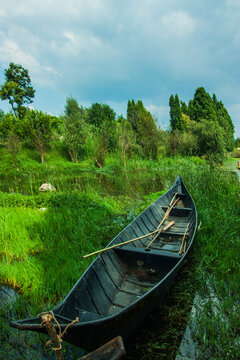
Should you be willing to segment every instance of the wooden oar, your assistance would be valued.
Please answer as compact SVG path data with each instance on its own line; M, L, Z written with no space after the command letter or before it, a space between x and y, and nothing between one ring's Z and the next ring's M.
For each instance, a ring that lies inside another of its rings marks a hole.
M181 246L179 252L179 256L181 254L184 243L186 237L187 231L189 227L190 223L188 223L186 228L185 231L182 241ZM185 253L186 246L186 242L185 241L184 252Z
M99 250L89 254L83 256L82 258L84 259L97 254L113 249L127 244L131 243L149 236L154 234L160 231L158 228L157 230L156 230L152 232L137 238L132 239L115 245ZM165 231L175 223L175 221L172 221L166 225L163 229L161 229L162 232Z
M161 226L168 217L172 209L179 200L181 198L179 198L173 203L175 197L177 193L176 192L172 199L166 212L163 218L159 224L157 228L157 229L161 227Z
M174 199L177 193L175 193L173 197L165 214L162 220L158 226L157 229L158 229L160 230L159 231L154 237L151 241L146 248L147 251L149 248L159 235L162 231L162 230L158 228L162 227L161 226L168 218L172 209L179 200L181 198L179 198L174 201Z
M169 205L169 208L171 206L173 202L175 197L176 197L177 193L178 192L176 192L173 197Z
M158 229L158 233L155 236L150 242L145 249L146 250L150 249L149 248L159 235L161 233L165 231L169 228L174 225L175 221L172 221L170 222L163 228L162 229Z
M177 194L178 193L175 193L169 205L169 207L165 214L165 215L155 231L152 232L137 238L132 239L122 243L114 245L110 247L102 249L97 251L83 256L82 258L84 259L89 257L115 248L144 238L150 236L154 234L157 234L153 240L152 243L157 237L159 232L161 231L161 232L166 230L167 229L175 223L174 221L168 224L166 229L165 228L160 230L159 228L168 217L170 213L170 212L177 202L178 202L179 198L173 203L174 200ZM149 246L145 249L147 250Z

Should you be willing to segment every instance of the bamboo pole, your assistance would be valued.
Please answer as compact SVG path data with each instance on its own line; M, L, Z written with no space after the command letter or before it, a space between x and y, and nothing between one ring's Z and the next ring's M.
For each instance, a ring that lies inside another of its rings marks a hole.
M176 194L175 194L171 202L170 203L168 208L162 220L159 224L157 228L158 230L166 219L167 220L172 209L179 200L181 198L176 199L173 203L174 197L175 199Z
M159 235L162 231L161 229L159 229L161 226L168 218L172 209L179 200L181 198L179 198L174 201L174 199L177 194L176 192L173 197L165 214L165 215L160 223L157 228L158 229L160 230L159 231L154 237L151 241L146 248L147 251L149 248Z
M158 229L158 232L150 242L145 249L146 250L150 249L149 248L159 235L161 233L165 231L173 225L174 225L175 221L173 221L169 222L163 229Z
M177 193L178 192L176 192L173 197L169 205L169 208L171 206L173 202L175 197L176 197Z
M175 221L171 221L171 222L167 224L164 228L160 230L158 229L152 232L137 238L132 239L118 244L116 244L107 248L102 249L89 254L83 256L82 258L84 259L89 257L115 248L120 247L127 244L131 243L149 236L154 234L160 231L165 231L170 227L174 225Z
M83 256L82 258L85 259L91 256L96 255L103 252L125 245L129 243L137 241L150 236L154 234L156 234L156 235L150 244L155 240L160 232L164 231L174 224L174 222L169 223L172 225L168 226L170 224L168 224L166 229L159 229L164 222L168 217L172 209L179 200L179 198L174 201L175 197L176 197L177 193L175 193L169 205L168 209L165 214L162 220L159 224L156 230L143 236L128 240L128 241L118 244L93 252ZM149 247L149 244L146 248L146 251Z
M179 252L179 256L182 252L182 250L184 242L186 237L187 231L189 227L190 223L188 223L186 228L185 231L182 241L181 246ZM185 248L184 246L184 254L185 252L186 246ZM186 245L186 242L185 243Z

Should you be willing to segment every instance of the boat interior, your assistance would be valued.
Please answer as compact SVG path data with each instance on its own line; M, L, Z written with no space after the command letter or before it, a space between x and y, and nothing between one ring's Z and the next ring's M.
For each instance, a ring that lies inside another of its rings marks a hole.
M189 194L184 192L184 188L178 186L178 188L165 194L149 207L121 232L113 241L111 245L125 242L131 239L141 237L155 230L165 215L169 208L169 204L174 195L177 201L166 220L165 224L170 222L174 222L173 226L157 235L155 240L146 252L146 248L153 235L105 252L98 256L76 285L62 304L54 311L60 322L64 322L68 319L72 319L78 316L80 322L96 320L115 314L131 304L150 290L163 279L180 260L187 249L195 227L196 221L193 202ZM183 246L183 239L185 240L185 245Z

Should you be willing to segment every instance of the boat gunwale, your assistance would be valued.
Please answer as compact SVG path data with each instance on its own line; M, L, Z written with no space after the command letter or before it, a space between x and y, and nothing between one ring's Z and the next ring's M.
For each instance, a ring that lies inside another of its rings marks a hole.
M165 282L178 267L180 268L182 263L186 257L193 243L197 228L197 222L198 218L195 204L192 197L190 193L186 187L180 175L179 175L173 185L162 195L152 203L134 219L119 233L107 244L106 248L110 246L114 241L124 230L138 219L145 212L163 196L168 193L172 191L174 187L176 187L178 181L180 181L184 186L187 192L187 194L190 198L193 206L193 210L195 215L195 225L191 235L190 241L188 245L185 253L181 256L177 262L167 274L158 282L150 289L144 294L122 309L115 313L110 315L102 315L102 318L91 320L85 321L71 325L71 328L76 328L84 326L87 324L91 325L94 324L99 324L110 321L115 318L119 317L133 307L138 303L147 297ZM68 298L76 288L84 276L98 259L101 255L100 253L91 263L88 267L82 274L78 281L75 284L70 291L66 296L57 306L52 309L53 313L55 313L56 317L59 316L57 312L66 302ZM21 324L21 321L25 321L26 322L34 319L32 318L21 320L15 322L10 322L14 327L31 330L32 329L39 329L40 324ZM61 323L61 327L64 329L68 324L66 323ZM41 317L40 316L33 318L39 320ZM73 319L69 319L70 323ZM158 256L161 257L161 255Z

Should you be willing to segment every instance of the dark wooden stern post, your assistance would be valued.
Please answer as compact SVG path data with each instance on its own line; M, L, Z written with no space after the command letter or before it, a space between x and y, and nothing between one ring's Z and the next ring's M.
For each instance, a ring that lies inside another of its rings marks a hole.
M52 348L55 354L56 359L59 360L64 360L64 357L62 351L61 340L57 334L56 330L52 322L53 316L50 314L46 314L41 317L42 321L42 327L43 325L46 329L49 336L51 340L46 343L46 345L49 345L51 342L53 346Z

